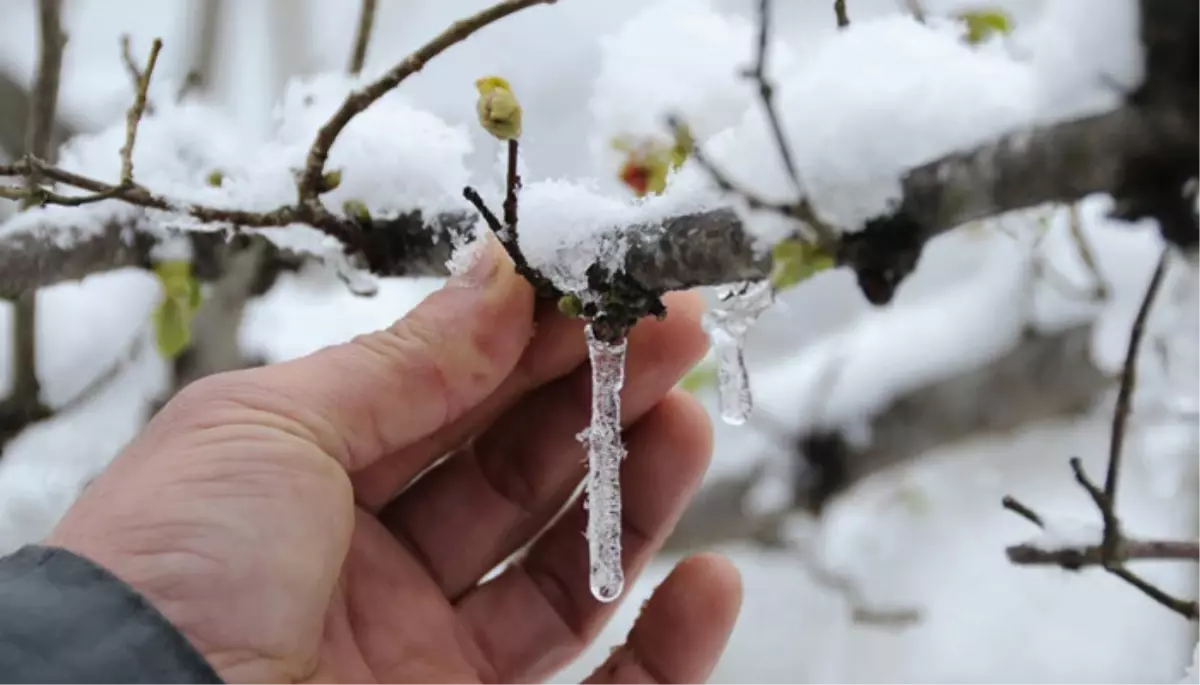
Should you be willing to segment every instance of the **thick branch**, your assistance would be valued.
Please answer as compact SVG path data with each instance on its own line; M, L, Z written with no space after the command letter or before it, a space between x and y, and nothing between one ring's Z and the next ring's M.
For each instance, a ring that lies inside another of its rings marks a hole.
M1164 146L1164 132L1137 110L1127 106L1112 112L1018 133L971 152L956 154L913 170L902 180L903 201L898 212L870 221L862 231L845 235L838 250L838 263L854 270L872 301L888 302L896 285L914 269L925 242L968 221L1051 202L1071 202L1093 193L1111 193L1121 184L1121 158ZM673 218L661 226L613 226L633 239L626 266L630 277L643 288L655 292L765 278L772 272L770 256L757 254L732 209L720 209ZM446 275L443 255L448 249L448 230L461 230L474 219L461 213L428 218L412 212L397 219L381 219L365 232L352 220L331 215L320 217L320 228L332 236L363 236L354 248L379 276L418 274ZM56 240L20 238L15 234L0 237L0 264L67 262L74 267L67 273L20 268L0 271L0 296L30 287L51 284L114 268L104 261L89 261L87 254L107 259L108 250L91 251L89 240L78 248L86 254L67 258ZM250 227L281 226L313 219L301 216L293 206L266 212L248 212L187 205L174 209L207 222ZM49 179L95 193L110 191L116 199L154 209L171 210L173 203L142 188L123 189L57 169L43 169ZM41 165L29 161L0 168L0 175L25 175ZM404 228L397 235L390 230L397 223Z

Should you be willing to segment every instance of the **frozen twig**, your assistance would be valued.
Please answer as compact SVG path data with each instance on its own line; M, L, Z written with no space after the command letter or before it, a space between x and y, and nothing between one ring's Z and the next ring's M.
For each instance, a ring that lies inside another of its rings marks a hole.
M357 76L362 71L374 24L378 4L377 0L362 0L361 2L354 44L348 68L349 75Z

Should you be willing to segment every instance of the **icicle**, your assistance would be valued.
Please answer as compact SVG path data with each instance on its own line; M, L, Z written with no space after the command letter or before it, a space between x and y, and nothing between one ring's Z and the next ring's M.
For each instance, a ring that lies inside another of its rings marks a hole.
M620 394L624 381L627 342L623 340L618 344L610 344L596 338L592 328L589 324L585 330L592 373L592 410L590 424L578 437L588 450L588 467L586 508L588 512L587 534L590 564L589 581L592 594L601 602L612 602L621 595L624 585L621 544L622 519L619 474L625 451L622 443L620 417Z
M753 401L744 360L744 341L749 328L773 301L774 293L770 281L764 280L723 286L717 292L723 303L709 311L703 319L703 325L709 336L717 358L718 384L718 397L721 415L725 422L732 425L741 425L747 420L752 409Z
M1166 391L1164 401L1171 414L1184 421L1191 423L1200 423L1200 252L1193 251L1178 262L1180 275L1171 292L1168 330L1165 331Z
M350 259L340 251L329 259L339 279L345 284L352 294L364 297L373 297L378 293L379 285L375 277L367 271L351 263Z

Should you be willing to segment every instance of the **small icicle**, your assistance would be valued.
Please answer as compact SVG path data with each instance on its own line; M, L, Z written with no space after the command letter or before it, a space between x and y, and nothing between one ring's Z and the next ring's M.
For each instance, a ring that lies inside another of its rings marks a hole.
M703 323L717 357L718 397L721 416L726 423L733 425L742 425L747 420L753 407L753 401L744 360L744 343L747 332L760 315L774 302L774 291L770 281L765 280L722 286L718 291L722 304L712 309L704 316Z
M364 297L373 297L378 293L379 285L375 277L367 271L354 265L347 256L339 252L330 259L333 267L339 279L345 284L352 294Z
M621 544L622 516L619 475L621 463L626 453L622 443L620 416L620 394L624 381L627 340L613 345L598 339L590 324L585 328L592 373L592 410L590 424L578 437L588 450L588 475L586 484L587 534L590 564L589 581L592 595L602 602L612 602L622 594L624 585Z

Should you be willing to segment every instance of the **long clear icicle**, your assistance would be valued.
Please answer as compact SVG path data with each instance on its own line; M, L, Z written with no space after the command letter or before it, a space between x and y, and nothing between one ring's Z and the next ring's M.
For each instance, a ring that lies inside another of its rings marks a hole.
M622 443L620 417L620 393L624 382L627 342L623 340L617 344L610 344L598 339L589 324L586 333L592 376L592 409L590 426L578 436L588 450L588 474L586 483L587 531L590 564L589 581L592 594L601 602L612 602L621 595L624 585L621 544L622 510L619 476L621 463L626 453Z
M753 407L753 400L744 359L744 342L748 330L774 300L774 291L770 281L764 280L726 285L717 290L722 303L707 312L703 320L703 326L708 334L717 359L718 397L721 416L726 423L739 426L748 419Z

